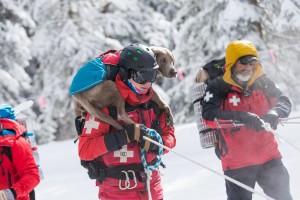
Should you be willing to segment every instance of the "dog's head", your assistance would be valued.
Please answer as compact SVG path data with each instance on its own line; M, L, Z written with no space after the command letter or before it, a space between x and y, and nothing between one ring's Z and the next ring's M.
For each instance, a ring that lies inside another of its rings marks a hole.
M156 60L156 61L159 66L158 70L158 74L160 74L165 77L170 78L176 77L177 75L177 71L174 65L175 63L174 57L172 53L169 49L162 47L151 46L150 48L154 53Z

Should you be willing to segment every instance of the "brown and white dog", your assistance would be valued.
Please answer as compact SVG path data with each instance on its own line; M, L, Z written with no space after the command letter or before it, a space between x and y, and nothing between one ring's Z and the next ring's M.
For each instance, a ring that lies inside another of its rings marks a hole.
M114 119L110 116L100 111L101 108L109 106L115 106L117 111L117 118L123 121L128 124L134 123L127 115L125 109L125 102L118 90L114 82L109 80L107 80L102 83L95 86L85 91L73 95L73 99L75 100L76 112L77 116L81 115L84 119L87 111L88 112L100 120L104 122L109 124L118 129L122 129L122 126ZM161 47L150 46L150 47L154 54L157 62L159 66L158 70L158 74L168 78L176 77L177 72L174 66L174 58L172 52L168 49ZM173 125L173 117L170 108L153 89L153 95L151 99L152 100L157 103L160 108L165 111L167 120L170 125Z

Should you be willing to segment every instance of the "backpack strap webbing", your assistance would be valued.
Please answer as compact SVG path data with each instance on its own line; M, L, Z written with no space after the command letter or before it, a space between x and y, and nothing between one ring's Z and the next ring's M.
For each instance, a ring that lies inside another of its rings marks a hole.
M108 107L109 113L109 114L113 119L117 119L117 110L115 106L110 106ZM110 133L112 131L113 127L114 126L110 125Z
M3 150L2 150L1 154L5 154L9 159L12 163L12 156L11 147L5 146L3 146Z

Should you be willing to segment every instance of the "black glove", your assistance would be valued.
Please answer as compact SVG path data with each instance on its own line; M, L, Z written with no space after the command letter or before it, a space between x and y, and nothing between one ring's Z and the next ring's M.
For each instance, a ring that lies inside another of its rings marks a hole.
M148 129L145 127L138 124L125 124L127 125L123 125L123 129L113 133L107 134L104 136L105 144L107 148L110 152L113 151L117 150L124 145L130 142L137 141L140 147L146 150L154 150L152 151L158 150L158 146L143 139L143 135L149 137L147 133ZM156 140L156 139L157 138L153 139Z
M85 119L81 118L81 116L77 116L75 119L75 124L76 130L79 136L80 135L82 134L83 127L84 129Z
M269 123L272 129L275 130L277 129L277 126L279 121L279 117L277 112L273 110L268 110L270 111L267 111L265 115L261 118L267 123Z
M96 158L95 160L89 161L81 160L81 165L88 170L88 174L90 179L98 179L96 180L100 183L102 183L105 178L105 176L106 174L104 169L106 168L105 164L103 163L98 162Z
M255 114L248 112L240 112L239 115L239 119L247 128L248 129L252 129L257 131L265 130L264 126L264 121L261 119Z
M128 142L139 141L141 136L140 133L141 129L140 131L140 126L137 124L125 124L127 125L123 125L123 129L126 134L127 138L127 140Z
M159 153L159 146L147 140L143 139L143 136L145 136L157 142L158 142L158 141L157 137L150 137L147 133L147 131L149 131L153 130L145 127L141 127L140 136L140 140L138 144L140 147L141 148L156 154L157 156Z
M125 124L127 125L123 125L123 129L117 131L112 133L107 134L104 136L104 140L106 147L110 152L118 150L120 148L126 144L135 141L139 141L140 139L140 128L138 124Z
M143 140L143 136L149 137L151 139L158 142L156 137L150 137L147 133L147 131L151 131L152 130L144 126L136 124L126 124L128 125L123 125L125 131L127 135L128 141L128 142L137 141L138 141L138 145L143 149L148 150L146 151L151 151L156 154L158 154L158 152L159 146L152 143L144 139Z

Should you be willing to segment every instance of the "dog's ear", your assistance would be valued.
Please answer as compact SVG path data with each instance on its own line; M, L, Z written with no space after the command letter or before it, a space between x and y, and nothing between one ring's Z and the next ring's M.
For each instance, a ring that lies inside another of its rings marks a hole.
M150 48L153 52L155 57L157 57L161 52L162 54L162 48L161 47L151 46L150 47Z

